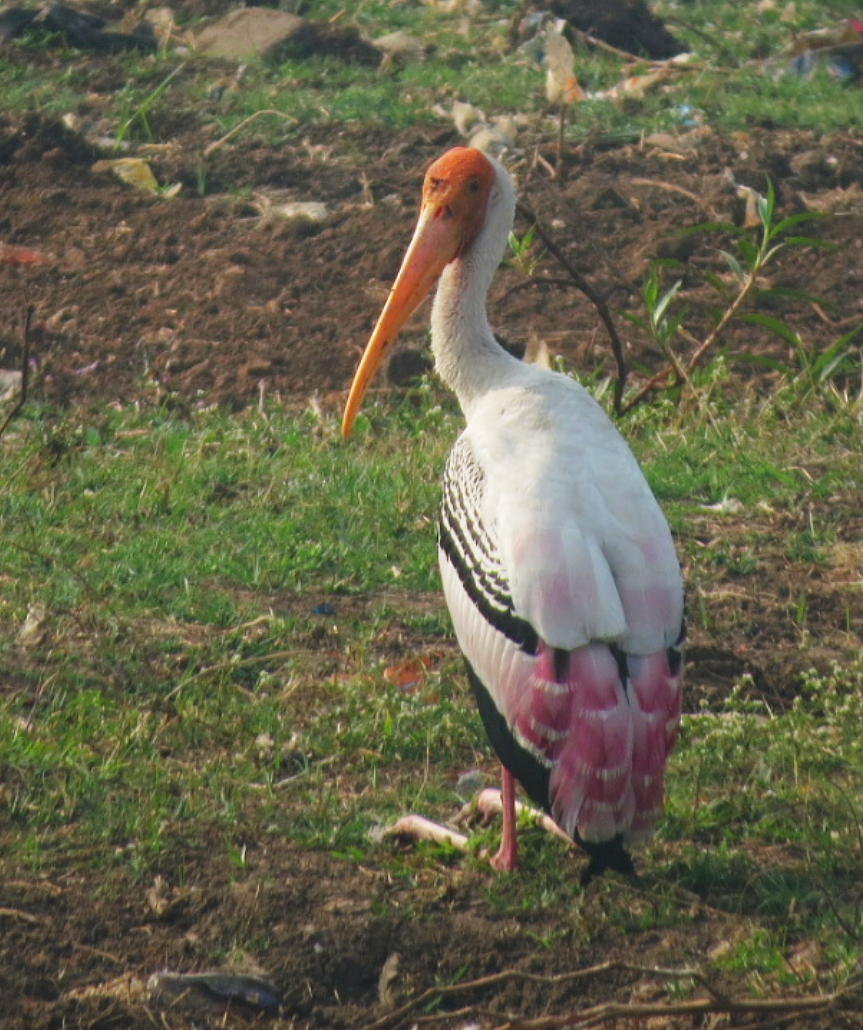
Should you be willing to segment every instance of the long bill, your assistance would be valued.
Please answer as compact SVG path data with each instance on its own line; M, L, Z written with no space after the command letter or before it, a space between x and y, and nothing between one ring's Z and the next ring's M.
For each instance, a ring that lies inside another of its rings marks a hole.
M395 341L399 331L424 298L445 267L460 250L461 240L458 226L445 205L427 201L421 208L419 219L399 272L367 345L354 377L342 421L342 436L346 438L350 433L365 394L376 372Z

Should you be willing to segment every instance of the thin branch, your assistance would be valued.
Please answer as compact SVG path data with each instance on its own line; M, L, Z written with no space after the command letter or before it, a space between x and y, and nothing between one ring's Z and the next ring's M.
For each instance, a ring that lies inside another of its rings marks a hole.
M238 660L229 660L205 667L182 681L166 695L166 699L173 699L184 689L196 681L225 671L246 668L274 661L314 654L319 656L320 652L314 652L308 649L292 649L281 651L274 651Z
M716 341L738 312L755 285L758 277L758 269L748 273L739 293L732 303L724 312L716 326L699 345L689 359L684 369L675 369L669 365L653 376L633 395L626 402L618 413L622 415L627 413L637 406L665 380L664 390L681 384L691 374L703 355Z
M610 961L562 974L546 976L510 969L463 983L429 988L413 999L371 1023L365 1025L359 1030L385 1030L432 1001L439 1001L516 980L550 987L612 972L630 972L638 975L693 981L707 991L711 997L678 1002L658 1003L630 1003L608 1002L559 1015L549 1015L533 1018L517 1017L497 1026L494 1030L587 1030L615 1020L692 1015L776 1015L779 1019L838 1011L857 1011L859 997L851 997L852 991L859 992L860 985L856 984L834 993L813 997L804 996L769 999L742 999L731 997L715 988L699 971L690 969L668 969ZM458 1011L459 1018L478 1011L475 1006L463 1006ZM439 1014L438 1019L452 1019L453 1012ZM423 1021L435 1021L433 1016Z
M683 196L697 206L702 207L713 221L719 221L720 216L708 201L694 193L676 184L660 180L639 178L634 178L630 180L631 185L653 188Z
M298 119L276 109L264 109L255 112L242 120L220 139L208 145L203 152L204 156L208 156L254 120L263 115L273 115L288 121L294 124L299 124Z
M0 918L9 918L17 921L40 925L42 925L47 921L43 918L32 914L23 910L2 906L0 909Z
M442 1000L469 992L481 990L515 980L549 987L572 982L612 972L628 972L674 979L692 979L701 984L716 998L724 1000L724 996L715 992L696 969L666 969L655 967L635 965L616 961L608 961L593 966L560 974L544 975L509 969L470 981L449 985L431 987L401 1006L371 1023L365 1025L359 1030L378 1030L395 1024L403 1017L432 1001ZM529 1021L519 1022L515 1025L529 1025Z
M517 205L518 212L534 224L536 233L546 248L568 274L574 286L582 292L593 304L607 331L617 367L617 376L614 389L614 407L617 414L623 414L622 400L628 374L622 344L607 304L581 273L576 269L546 232L534 213L520 201Z
M577 28L570 22L567 27L582 41L589 45L618 57L629 63L655 65L664 65L665 61L646 61L636 55L616 47L593 35Z
M18 414L24 406L28 395L29 377L30 331L34 307L31 303L26 307L23 331L22 348L21 383L18 399L10 411L0 427L0 437L4 433L11 422Z
M499 1030L581 1030L588 1030L613 1021L697 1015L743 1015L784 1014L798 1017L810 1014L823 1014L834 1010L845 991L817 997L796 997L769 999L710 998L668 1003L630 1003L608 1002L560 1015L523 1019L502 1024Z
M849 326L858 324L861 320L861 316L859 313L837 320L831 319L817 302L810 300L810 305L815 312L822 321L833 329L841 330Z

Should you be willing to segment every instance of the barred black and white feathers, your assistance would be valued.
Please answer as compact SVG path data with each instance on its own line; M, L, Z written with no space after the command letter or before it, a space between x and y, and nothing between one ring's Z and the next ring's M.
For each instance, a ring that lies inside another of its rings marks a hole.
M449 454L442 482L442 494L438 531L441 562L447 561L476 609L484 620L518 644L533 648L536 643L536 634L529 623L515 614L508 577L501 558L494 528L483 517L483 504L485 496L485 476L466 439L460 437Z

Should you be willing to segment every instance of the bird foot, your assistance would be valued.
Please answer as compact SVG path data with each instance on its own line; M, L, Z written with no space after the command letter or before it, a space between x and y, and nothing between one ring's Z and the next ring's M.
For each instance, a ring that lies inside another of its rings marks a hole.
M518 868L518 854L517 847L506 842L502 841L500 848L489 860L492 868L499 872L512 873Z
M383 830L381 836L390 837L395 836L416 841L427 841L437 844L445 844L462 853L469 852L469 836L417 814L410 814L400 818L393 824ZM463 807L456 820L457 824L465 824L479 816L484 826L494 817L502 815L503 805L501 790L487 787L479 793L475 799ZM574 843L554 822L550 817L539 810L519 802L515 802L516 818L530 820L549 833L565 841L569 847L575 847ZM498 851L488 859L495 871L512 872L518 867L517 848L514 841L510 842L503 840ZM479 858L488 858L488 852L484 849L476 853Z

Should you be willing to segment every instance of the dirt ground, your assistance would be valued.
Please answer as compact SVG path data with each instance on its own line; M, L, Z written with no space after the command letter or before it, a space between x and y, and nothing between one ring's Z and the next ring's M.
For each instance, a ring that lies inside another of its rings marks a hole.
M412 229L421 173L431 159L458 140L447 124L403 132L314 125L276 148L238 142L201 157L210 137L180 111L152 126L169 144L150 157L159 181L184 187L174 199L153 198L91 168L101 156L79 135L46 118L0 115L0 243L39 252L43 263L20 263L10 251L0 268L0 368L19 367L24 309L32 305L33 395L61 405L164 404L180 411L215 403L238 409L266 398L288 405L339 404ZM134 992L157 969L199 970L202 955L231 954L231 942L255 924L269 940L267 974L282 991L284 1026L358 1028L382 1016L379 976L389 956L399 954L398 996L506 968L548 975L616 957L662 966L695 963L733 931L732 917L694 897L680 897L692 920L685 939L654 929L583 930L600 924L606 891L631 888L604 884L574 901L559 948L539 944L562 930L547 912L501 917L484 901L485 872L417 863L414 884L392 878L385 857L373 868L282 844L252 850L242 880L212 866L205 839L154 886L158 898L118 895L110 882L71 865L48 882L17 879L5 869L2 905L19 912L0 927L0 1026L29 1028L223 1025L217 1008L196 1013L156 1012ZM761 190L771 177L782 215L824 207L837 216L807 228L835 249L789 249L769 273L773 286L805 287L819 302L791 301L779 313L816 349L828 346L863 312L863 230L854 189L863 179L863 137L820 138L761 127L727 138L699 128L681 136L612 145L588 142L565 152L566 183L553 180L529 137L513 158L520 194L573 264L607 297L614 311L635 311L648 261L658 256L678 259L693 333L705 332L718 303L699 273L720 267L712 238L677 235L696 222L742 220L745 207L728 180ZM722 691L744 670L771 704L784 704L802 665L840 660L860 647L861 615L848 616L847 563L790 570L782 551L766 545L755 573L733 587L703 577L697 587L713 606L715 631L696 633L688 657L697 698ZM510 344L526 345L535 333L573 367L612 370L610 353L595 309L548 256L532 281L508 267L496 279L490 305L493 324ZM469 996L471 1004L536 1016L607 998L648 1000L662 991L650 976L611 971L593 979L550 985L515 979ZM774 373L739 359L758 353L789 363L788 347L750 327L733 328L724 346L737 373L770 387ZM863 537L859 500L849 495L829 501L840 544L853 549ZM618 319L635 379L658 367L660 358L637 329ZM769 537L781 516L763 512L721 531L732 548L754 532ZM329 212L320 223L280 218L273 206L286 201L322 201ZM788 610L804 587L810 598L809 646L804 655ZM704 512L691 528L707 549L716 535L716 517ZM426 309L405 332L404 348L423 349ZM633 890L633 913L653 903L649 885ZM114 990L88 995L87 987L115 980ZM106 71L93 92L116 88ZM538 153L553 164L550 143Z

